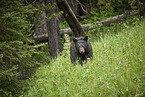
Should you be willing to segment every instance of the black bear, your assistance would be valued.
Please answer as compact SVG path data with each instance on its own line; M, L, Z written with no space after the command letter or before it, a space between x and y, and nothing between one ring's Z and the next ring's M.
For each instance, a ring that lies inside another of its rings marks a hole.
M83 62L87 61L88 58L92 59L93 55L92 47L88 39L88 36L82 37L83 36L74 38L73 39L72 43L71 41L70 53L70 57L71 61L75 66L75 62L78 58L80 64L81 64L82 66Z

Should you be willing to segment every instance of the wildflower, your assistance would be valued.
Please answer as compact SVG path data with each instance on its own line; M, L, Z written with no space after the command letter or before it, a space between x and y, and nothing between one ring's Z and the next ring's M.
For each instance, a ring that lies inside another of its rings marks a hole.
M87 69L87 73L89 70L90 69Z
M116 76L113 77L116 78Z
M127 92L128 90L128 86L126 90Z
M144 78L145 76L143 75L142 77Z
M69 81L71 80L67 79L68 82L71 82Z
M119 64L122 64L120 60Z
M115 69L119 69L117 66Z
M136 19L139 20L139 18Z

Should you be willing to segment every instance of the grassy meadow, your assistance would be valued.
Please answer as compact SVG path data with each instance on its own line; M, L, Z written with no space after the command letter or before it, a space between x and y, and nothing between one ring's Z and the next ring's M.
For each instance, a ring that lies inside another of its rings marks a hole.
M145 22L141 22L133 27L126 28L115 34L109 33L114 30L108 30L108 33L98 38L94 38L88 37L90 38L93 50L93 60L89 60L89 61L81 67L79 63L75 66L72 66L70 59L69 49L70 45L69 39L70 38L66 37L67 40L64 46L65 50L63 51L62 55L57 58L45 66L40 67L36 72L34 77L29 80L29 88L28 92L23 94L23 96L28 97L143 97L145 94Z

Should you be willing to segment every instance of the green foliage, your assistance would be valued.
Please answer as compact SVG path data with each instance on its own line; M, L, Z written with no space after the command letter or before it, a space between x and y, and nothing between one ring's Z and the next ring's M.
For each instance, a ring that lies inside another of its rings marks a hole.
M59 96L63 97L67 96L71 97L75 96L79 97L88 96L93 96L97 97L99 96L106 97L104 96L115 97L143 96L145 90L144 88L145 78L144 67L145 61L144 63L145 50L144 46L145 40L144 41L145 22L139 22L138 20L138 24L137 22L134 27L122 23L122 27L124 24L124 30L120 30L116 33L117 29L121 25L119 24L114 29L110 28L111 29L107 28L108 33L104 34L101 35L99 39L97 37L92 40L94 41L91 41L93 49L94 55L93 60L89 61L81 67L79 63L75 66L72 66L72 65L69 58L69 50L64 51L64 55L60 56L55 60L50 63L50 65L40 67L36 72L35 77L31 79L30 80L29 84L30 88L29 90L24 96L32 97L49 96ZM112 34L114 30L116 32L113 34ZM67 47L69 47L68 44Z
M67 22L65 20L64 22L60 22L60 28L62 29L69 28L69 26Z
M27 51L28 48L25 44L24 46L21 40L24 40L24 36L23 34L28 28L28 22L26 21L27 15L25 14L31 11L27 10L25 6L16 0L10 0L4 1L6 0L1 0L0 5L1 5L0 8L1 11L0 16L0 23L1 21L0 28L0 58L0 81L0 95L4 97L7 96L16 96L16 95L21 89L24 84L23 85L23 81L20 80L20 71L28 70L28 68L32 66L31 63L32 62L27 62L27 61L30 57L32 51Z
M57 14L52 12L52 13L48 11L50 11L54 9L55 11L56 7L56 3L49 3L45 5L44 2L38 1L37 2L31 5L28 5L28 8L31 8L33 10L34 14L32 14L33 16L31 19L31 21L34 21L38 23L38 25L41 25L42 23L42 18L44 18L48 21L52 19L53 18L59 18L62 13L62 12L57 13ZM43 12L46 12L47 13L47 17L42 17ZM30 1L29 3L31 3Z
M46 52L40 52L35 49L38 47L30 46L27 43L31 42L33 41L26 38L27 35L28 37L30 33L28 33L29 27L34 25L28 23L28 21L27 20L29 16L34 17L34 13L36 10L37 9L34 10L32 6L26 6L21 2L20 1L22 0L1 0L0 3L0 12L1 10L0 17L0 23L1 21L0 28L0 96L5 97L17 97L22 90L25 90L25 87L24 87L26 84L24 80L25 79L27 79L35 71L38 66L47 64L45 63L47 62L49 62L49 57L47 57L42 54L49 54ZM26 43L26 44L25 44L21 41L25 41Z
M20 79L20 77L24 77L28 76L28 73L29 75L32 69L31 67L34 65L30 60L32 54L33 50L29 48L25 45L23 45L23 43L19 41L13 41L8 43L6 42L2 42L0 45L0 54L1 58L0 63L0 87L1 85L0 89L1 95L6 96L11 96L16 94L21 90L22 86L24 86L23 80L22 82ZM25 75L20 75L20 72L24 72L27 74ZM28 52L27 49L30 49ZM29 62L26 61L28 61L29 59Z
M27 31L25 30L28 29L28 21L26 21L27 16L26 13L30 13L31 11L28 10L27 7L23 6L23 4L22 4L16 0L12 0L4 1L6 0L1 0L0 5L1 5L0 8L1 13L0 14L0 23L1 21L0 28L0 40L1 42L6 41L22 40L24 38L22 32L23 32Z
M131 0L122 0L124 1L120 0L98 0L98 2L95 2L95 3L90 12L89 19L88 17L83 21L82 22L83 24L90 23L94 23L94 22L106 19L120 14L124 14L125 12L125 10L136 10L140 9L138 7L137 1L133 0L135 1Z
M0 45L0 68L1 66L0 71L0 93L3 97L12 96L19 96L19 93L23 90L25 90L26 84L27 83L23 80L31 76L35 71L37 67L44 65L49 63L49 58L47 55L48 53L46 49L46 47L48 48L44 43L43 47L45 49L45 53L44 50L40 51L39 52L34 49L39 48L37 47L38 46L34 47L28 45L24 45L23 42L19 41L12 41L10 42L2 42ZM44 56L45 54L46 56Z

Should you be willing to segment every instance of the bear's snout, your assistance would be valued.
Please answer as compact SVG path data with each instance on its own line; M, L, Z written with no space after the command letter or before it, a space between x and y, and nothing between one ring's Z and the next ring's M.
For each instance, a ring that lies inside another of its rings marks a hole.
M84 47L80 47L79 49L79 53L82 54L86 51L85 50Z

